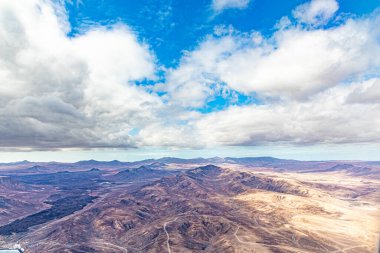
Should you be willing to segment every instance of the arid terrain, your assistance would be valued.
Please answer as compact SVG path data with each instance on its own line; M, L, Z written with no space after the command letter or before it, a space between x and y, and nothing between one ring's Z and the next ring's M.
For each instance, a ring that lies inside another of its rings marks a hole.
M17 163L0 164L0 248L7 248L19 243L28 253L51 252L255 252L322 252L371 253L377 251L380 228L380 162L346 161L330 161L308 162L278 159L269 157L247 158L217 158L191 159L165 158L135 162L121 162L117 161L103 162L92 160L73 163L40 163L24 161Z

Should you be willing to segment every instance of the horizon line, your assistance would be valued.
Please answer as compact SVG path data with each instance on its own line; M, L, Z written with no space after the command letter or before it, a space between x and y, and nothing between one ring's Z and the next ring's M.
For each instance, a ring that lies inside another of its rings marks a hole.
M25 159L25 160L12 161L8 162L4 162L0 161L0 165L31 163L43 163L47 164L50 163L71 164L83 162L88 162L93 161L91 162L108 163L114 162L127 163L131 163L142 162L151 160L156 161L163 159L177 159L189 161L189 160L202 159L206 160L215 159L225 159L229 158L233 159L256 158L256 159L263 158L268 158L280 160L294 161L305 162L345 162L343 161L352 162L380 162L380 160L374 160L352 159L326 159L306 160L286 158L281 158L273 156L243 156L237 157L233 156L219 157L221 156L207 157L196 157L186 158L171 156L164 156L159 158L150 158L138 160L121 160L117 159L109 160L99 160L92 158L90 159L78 160L70 162L66 161L60 161L56 160L48 161L33 161Z

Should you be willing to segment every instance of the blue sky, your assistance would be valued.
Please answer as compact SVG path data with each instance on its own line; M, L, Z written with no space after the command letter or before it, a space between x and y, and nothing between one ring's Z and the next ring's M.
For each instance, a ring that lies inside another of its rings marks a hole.
M137 34L140 40L146 41L151 47L158 59L159 63L167 67L172 67L177 64L185 50L192 51L208 34L212 34L216 26L232 26L242 32L248 32L256 30L269 37L274 31L274 26L281 17L289 15L295 7L308 1L302 0L290 0L286 1L280 0L259 0L251 1L246 9L227 9L217 15L213 10L211 0L195 0L191 1L185 0L131 0L127 1L119 0L93 0L89 1L83 0L79 2L66 2L72 31L70 35L75 36L88 26L97 23L104 25L111 25L117 22L127 23ZM340 8L337 14L359 15L368 14L380 6L377 0L358 1L354 0L339 1Z
M380 5L378 1L334 0L201 0L185 1L141 0L137 1L95 0L31 0L26 3L15 1L0 1L0 149L0 161L29 160L52 160L111 159L130 160L164 156L192 157L197 156L249 156L262 155L302 159L356 159L379 160L380 132L380 47Z

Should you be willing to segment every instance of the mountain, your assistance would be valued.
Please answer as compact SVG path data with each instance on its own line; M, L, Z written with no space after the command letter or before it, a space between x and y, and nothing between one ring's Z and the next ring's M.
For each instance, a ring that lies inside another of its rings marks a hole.
M124 182L133 181L144 180L163 177L164 176L172 175L173 173L174 172L163 170L158 169L155 165L151 167L145 166L141 166L137 168L126 169L121 171L114 175L106 177L108 180L115 181L120 181Z
M378 234L378 212L380 208L380 191L379 166L361 161L321 161L309 162L279 159L271 157L222 158L218 157L208 158L182 159L168 157L127 163L118 161L104 162L92 160L75 163L34 163L22 168L17 167L7 176L0 177L0 248L18 243L30 253L43 252L238 252L335 252L339 251L369 253L375 251Z
M157 162L166 163L171 164L169 163L187 164L208 163L208 159L206 158L200 158L186 159L170 157L165 157L156 160Z
M358 176L370 178L375 178L380 180L380 172L377 168L364 167L351 164L344 163L342 164L338 164L328 168L306 171L301 172L304 173L329 173L340 172L348 174L354 176Z
M0 190L4 192L6 192L10 190L17 191L25 191L31 188L26 185L22 183L17 180L15 180L9 176L0 176Z
M85 161L81 161L74 163L75 165L84 166L90 166L94 167L101 166L125 166L131 164L128 162L121 162L117 160L110 161L106 161L88 160L83 160Z
M245 157L239 158L228 157L224 158L225 163L226 162L230 162L248 165L261 166L272 166L278 164L286 164L298 162L298 161L293 160L277 159L279 158L269 157Z
M102 176L103 172L101 170L93 168L93 169L85 171L72 172L66 171L62 171L54 173L40 174L16 175L12 175L11 178L16 181L29 185L42 185L58 187L58 188L69 191L77 190L80 191L84 191L90 189L95 189L99 183L103 182Z
M23 165L32 163L32 162L25 160L16 162L4 163L0 163L0 166L6 166L19 165Z

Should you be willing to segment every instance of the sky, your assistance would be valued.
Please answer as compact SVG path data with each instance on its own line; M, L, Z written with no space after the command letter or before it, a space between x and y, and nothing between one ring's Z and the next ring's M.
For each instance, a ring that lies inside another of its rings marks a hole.
M272 156L305 160L344 159L380 160L380 3L376 0L359 1L355 0L270 0L132 0L128 1L116 0L44 0L8 1L0 1L0 162L24 160L41 161L74 161L88 159L111 160L116 159L125 161L168 156L186 157L239 156Z

